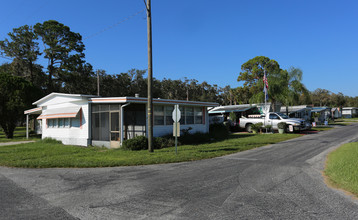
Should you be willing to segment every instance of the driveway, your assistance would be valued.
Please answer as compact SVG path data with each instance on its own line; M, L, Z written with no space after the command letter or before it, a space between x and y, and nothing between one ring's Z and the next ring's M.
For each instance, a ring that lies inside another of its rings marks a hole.
M325 186L321 173L327 153L343 143L358 141L358 123L336 129L309 135L276 144L218 158L192 162L131 167L75 169L21 169L0 167L0 219L27 219L126 219L358 219L358 202L342 192Z

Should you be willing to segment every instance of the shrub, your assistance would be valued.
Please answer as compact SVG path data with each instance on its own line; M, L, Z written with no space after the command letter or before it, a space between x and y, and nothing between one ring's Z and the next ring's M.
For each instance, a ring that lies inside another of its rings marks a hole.
M253 124L252 123L251 128L254 132L258 133L259 131L259 129L260 131L263 125L263 123L259 122L260 123Z
M279 122L277 125L278 129L286 129L286 125L287 126L285 122Z
M209 133L210 137L218 140L222 139L226 139L229 135L229 129L226 125L218 123L214 123L216 124L211 124L209 128Z
M267 125L265 126L266 130L267 133L267 131L270 132L272 128L272 125Z
M189 144L199 144L209 142L213 139L219 140L224 139L228 137L229 133L228 127L223 124L211 124L209 133L203 133L199 132L191 134L189 131L193 129L190 127L187 129L181 129L182 133L180 137L178 137L178 145ZM148 141L145 136L137 136L137 137L130 139L124 141L122 147L123 149L130 150L142 150L147 149ZM157 137L153 139L153 145L154 149L160 149L175 146L175 141L173 136L170 134L163 137Z
M143 136L137 136L137 137L130 139L124 141L122 147L123 149L128 150L135 150L133 151L139 150L143 150L148 149L148 141L147 137ZM168 135L169 136L161 137L154 137L153 140L153 149L160 149L174 146L175 144L175 140L171 137Z
M183 136L188 135L190 134L190 130L192 130L192 127L188 127L187 129L181 129L181 132Z
M232 122L236 122L237 118L235 113L234 112L230 112L229 117Z
M122 148L128 150L143 150L148 148L148 141L146 137L144 136L137 136L137 137L130 139L124 141L122 145Z
M154 148L157 149L167 148L170 147L175 146L175 142L174 138L166 136L167 137L155 137L153 141Z
M211 138L209 134L208 133L204 133L198 132L197 133L181 135L178 139L181 145L182 144L198 144L202 143L209 142Z

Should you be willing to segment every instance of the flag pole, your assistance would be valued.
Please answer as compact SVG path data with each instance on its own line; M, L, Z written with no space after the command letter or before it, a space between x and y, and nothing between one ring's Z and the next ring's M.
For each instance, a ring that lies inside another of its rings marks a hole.
M268 93L267 95L268 91L268 82L267 77L266 70L264 67L264 75L263 79L264 89L264 94L265 92L264 96L265 96L264 101L265 117L269 111L268 111L267 110L267 103ZM264 126L266 127L266 118L264 121ZM266 128L266 133L267 133L267 129ZM269 110L269 107L268 109Z

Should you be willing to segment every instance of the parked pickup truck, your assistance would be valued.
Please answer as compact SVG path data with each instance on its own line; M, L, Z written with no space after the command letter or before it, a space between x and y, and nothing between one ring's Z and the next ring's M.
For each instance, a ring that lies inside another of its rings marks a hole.
M296 118L290 118L286 115L282 113L272 112L270 112L265 115L259 115L255 118L256 117L241 117L239 122L239 126L249 132L251 132L251 125L254 124L261 122L265 125L271 125L273 130L278 130L277 124L280 122L285 122L288 126L292 125L293 127L293 131L298 131L307 130L311 128L309 123L306 123L304 120Z

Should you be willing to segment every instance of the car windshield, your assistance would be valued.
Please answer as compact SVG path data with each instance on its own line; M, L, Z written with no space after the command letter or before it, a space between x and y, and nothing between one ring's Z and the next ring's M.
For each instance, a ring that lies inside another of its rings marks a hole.
M282 113L275 113L278 115L282 118L284 119L288 119L289 117L286 115Z

